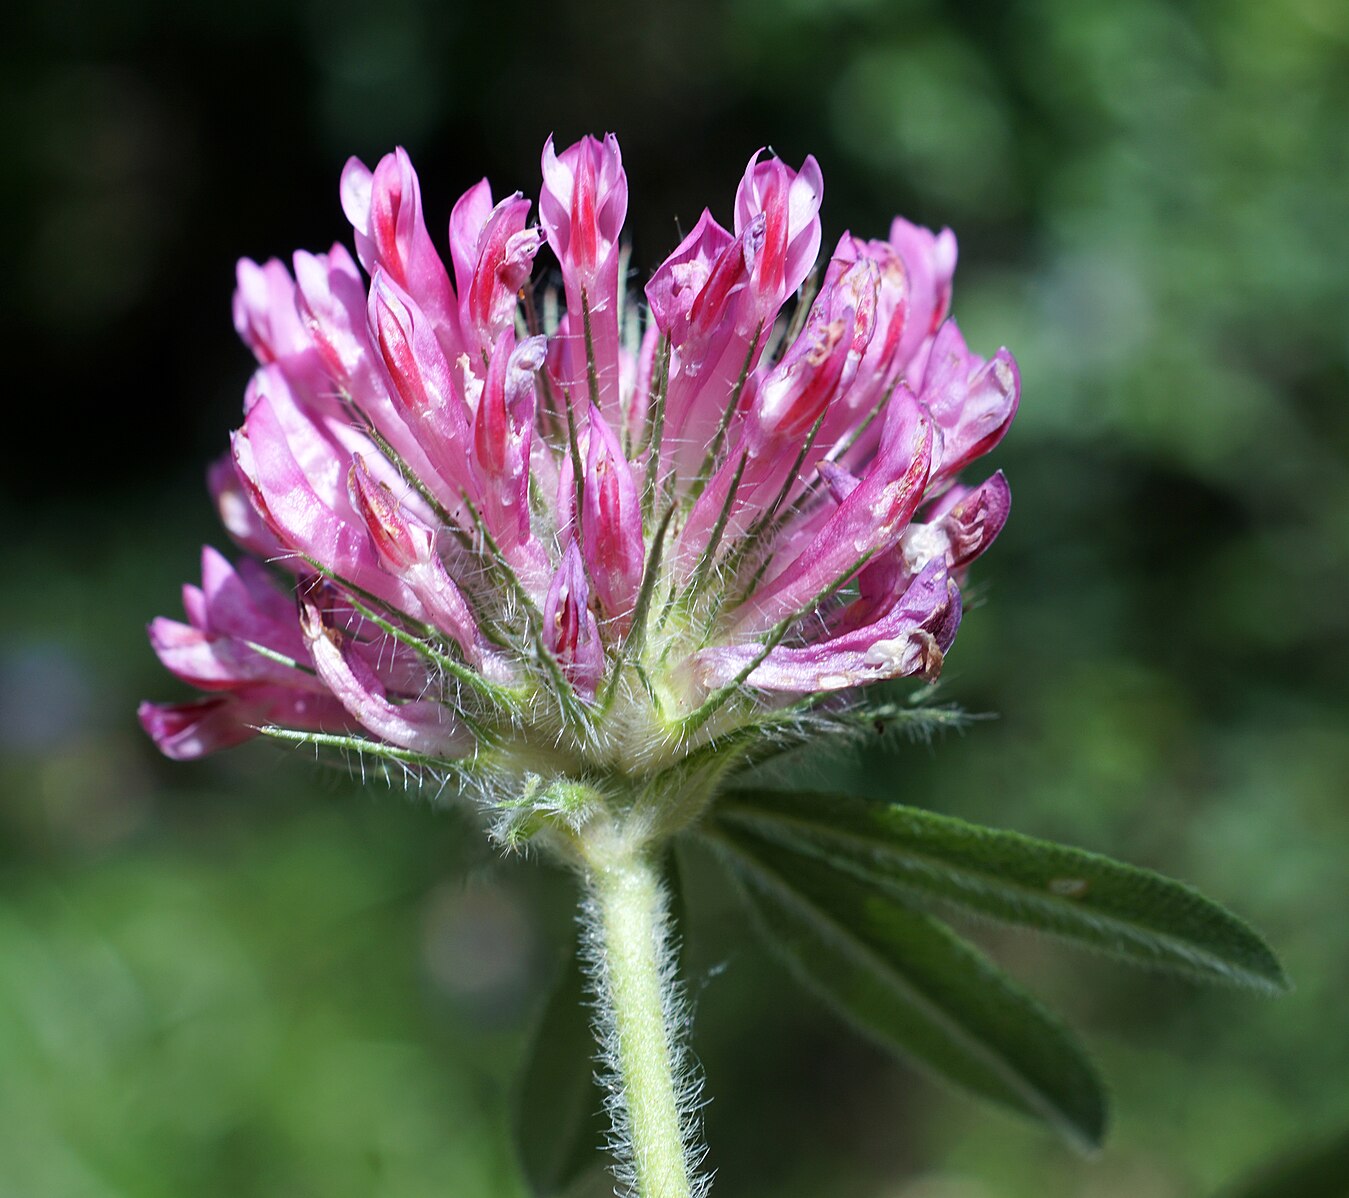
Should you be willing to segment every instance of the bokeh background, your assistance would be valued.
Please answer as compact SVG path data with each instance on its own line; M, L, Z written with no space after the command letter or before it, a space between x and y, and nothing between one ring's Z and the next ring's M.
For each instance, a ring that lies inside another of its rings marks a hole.
M1349 868L1349 601L1349 8L1339 0L1049 0L945 6L922 0L697 0L681 5L526 6L353 0L55 0L8 15L0 58L6 451L0 498L0 1194L5 1198L312 1198L524 1195L511 1140L512 1079L569 929L569 882L479 848L456 817L264 746L176 768L157 759L132 718L138 698L182 695L144 645L143 623L175 608L202 541L221 542L201 478L237 416L250 361L229 327L232 263L348 237L335 190L342 161L407 144L420 170L434 226L478 176L536 195L541 142L616 129L630 176L636 261L653 267L707 202L724 220L745 158L765 142L793 162L814 151L826 171L825 234L883 232L895 210L960 234L955 311L975 348L1013 347L1024 375L1022 414L997 456L1016 492L1012 524L978 571L981 598L950 658L944 697L997 719L840 773L871 792L1109 852L1193 881L1255 923L1280 951L1299 988L1277 1002L1144 976L1047 942L974 930L1011 969L1069 1015L1114 1084L1115 1132L1099 1160L1081 1161L1040 1133L895 1066L791 987L760 948L728 935L715 886L695 896L713 930L688 946L718 1191L730 1198L1175 1198L1226 1193L1263 1160L1349 1125Z

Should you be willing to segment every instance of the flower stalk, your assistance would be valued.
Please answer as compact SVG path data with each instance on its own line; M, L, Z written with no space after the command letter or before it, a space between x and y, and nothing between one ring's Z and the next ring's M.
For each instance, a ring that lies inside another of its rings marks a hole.
M696 1125L691 1098L698 1086L690 1076L681 1038L683 1020L676 978L674 943L667 891L652 847L619 823L603 820L586 827L578 839L585 875L586 948L597 1000L595 1022L603 1060L610 1073L611 1146L618 1160L619 1175L636 1198L692 1198L704 1191L694 1174L702 1151L695 1141Z

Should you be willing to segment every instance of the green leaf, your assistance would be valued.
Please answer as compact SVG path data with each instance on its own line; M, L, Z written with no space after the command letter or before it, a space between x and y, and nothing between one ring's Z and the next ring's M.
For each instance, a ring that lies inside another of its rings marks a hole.
M594 1080L594 1042L589 1022L590 998L575 952L569 953L556 986L542 1014L524 1071L517 1105L516 1136L523 1170L535 1193L546 1198L572 1192L585 1177L606 1167L600 1152L609 1125L603 1113L603 1097Z
M1089 852L985 827L911 807L825 794L740 791L727 794L718 806L718 817L725 825L748 829L900 894L936 898L989 917L1055 933L1138 964L1206 980L1241 984L1269 991L1287 990L1289 984L1273 952L1249 926L1184 883Z
M1099 1080L1072 1036L1038 1003L944 925L846 872L740 829L728 829L716 839L763 932L802 982L819 992L862 1030L976 1094L1048 1123L1074 1145L1088 1150L1100 1145L1105 1125L1105 1102Z

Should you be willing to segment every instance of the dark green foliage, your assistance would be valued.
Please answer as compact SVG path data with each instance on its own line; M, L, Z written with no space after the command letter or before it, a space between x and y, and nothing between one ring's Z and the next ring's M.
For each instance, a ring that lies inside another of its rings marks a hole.
M746 790L723 795L708 833L737 881L760 929L802 982L819 992L862 1030L974 1093L1042 1120L1080 1147L1098 1146L1105 1127L1105 1101L1098 1079L1077 1043L1053 1016L927 910L935 902L1063 936L1135 963L1199 979L1233 982L1272 991L1288 988L1282 968L1264 942L1245 924L1186 885L1099 855L905 806L838 795Z
M1238 983L1274 991L1287 989L1287 978L1266 944L1243 922L1186 885L1100 855L903 806L835 795L745 791L728 795L718 808L719 820L830 864L836 869L901 896L934 898L990 917L1054 933L1137 963L1203 979Z
M802 981L816 989L863 1030L977 1094L1043 1120L1081 1148L1098 1146L1105 1127L1105 1101L1098 1079L1071 1035L1038 1003L942 924L853 876L747 832L728 829L719 843L765 935Z

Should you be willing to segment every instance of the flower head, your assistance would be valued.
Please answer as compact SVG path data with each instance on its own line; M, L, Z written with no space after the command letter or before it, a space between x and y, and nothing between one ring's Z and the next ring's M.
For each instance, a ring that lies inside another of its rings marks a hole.
M360 267L345 249L239 267L234 324L259 361L229 456L210 479L227 531L248 554L236 567L208 548L199 585L184 588L187 623L156 619L150 641L167 668L209 695L191 704L142 706L142 724L168 756L191 758L263 733L370 754L414 773L482 780L503 810L525 794L549 811L549 787L574 777L629 790L684 772L718 772L766 736L810 733L811 713L845 710L850 691L888 678L937 676L960 622L962 574L1004 525L1010 496L1000 473L971 488L956 476L1001 439L1017 407L1020 381L1011 355L974 356L948 316L956 240L897 220L887 241L844 236L820 263L822 174L812 157L799 168L756 153L734 195L730 230L707 213L652 276L640 305L622 276L620 249L628 185L614 137L544 150L537 226L520 192L495 202L485 179L453 205L446 263L426 223L417 175L401 148L370 169L352 159L340 185ZM542 274L547 295L535 305L532 276ZM545 243L557 261L537 270Z

